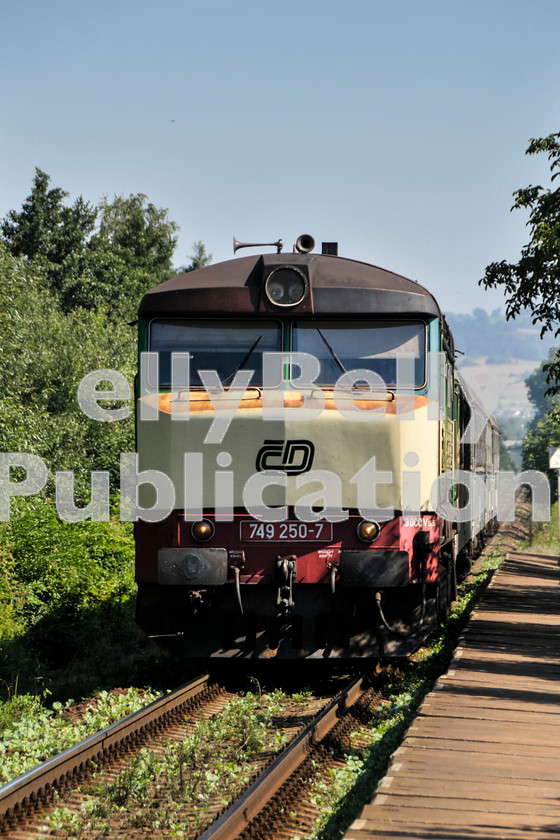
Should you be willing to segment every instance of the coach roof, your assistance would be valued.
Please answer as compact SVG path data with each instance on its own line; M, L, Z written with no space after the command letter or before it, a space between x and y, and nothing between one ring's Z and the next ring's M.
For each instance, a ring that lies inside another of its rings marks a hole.
M256 315L279 311L264 300L263 283L273 270L282 267L293 267L306 277L311 292L307 300L289 310L293 314L357 315L372 314L384 315L441 317L441 311L434 297L419 284L395 273L366 263L344 258L312 254L272 254L244 257L208 266L198 270L178 275L149 291L142 299L138 313L142 317L184 317L190 315Z

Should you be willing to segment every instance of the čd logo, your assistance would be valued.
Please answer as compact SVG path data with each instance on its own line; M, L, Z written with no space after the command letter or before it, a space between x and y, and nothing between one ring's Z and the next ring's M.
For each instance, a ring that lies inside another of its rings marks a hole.
M295 475L303 473L311 469L315 451L313 442L307 440L265 440L264 444L258 452L256 460L256 471L274 470L284 471L287 475Z

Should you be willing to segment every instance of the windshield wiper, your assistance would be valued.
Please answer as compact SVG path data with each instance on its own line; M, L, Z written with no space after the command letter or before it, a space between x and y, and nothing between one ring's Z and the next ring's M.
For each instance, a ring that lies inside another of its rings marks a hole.
M325 344L331 355L343 373L348 373L348 372L341 361L336 353L323 334L319 328L315 328Z
M239 371L244 368L244 367L249 360L255 349L263 337L264 336L260 335L253 344L243 358L232 374L231 374L223 380L223 385L228 385L235 377L238 372Z

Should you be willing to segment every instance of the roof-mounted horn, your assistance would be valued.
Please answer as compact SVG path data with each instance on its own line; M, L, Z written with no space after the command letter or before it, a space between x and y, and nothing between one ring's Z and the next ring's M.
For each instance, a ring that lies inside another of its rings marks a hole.
M260 243L242 242L238 241L234 236L233 239L233 250L235 255L236 251L242 248L253 247L277 247L277 253L281 252L284 244L283 240L279 239L273 243Z
M307 234L302 234L297 239L293 250L303 254L311 252L315 246L315 240L311 235Z

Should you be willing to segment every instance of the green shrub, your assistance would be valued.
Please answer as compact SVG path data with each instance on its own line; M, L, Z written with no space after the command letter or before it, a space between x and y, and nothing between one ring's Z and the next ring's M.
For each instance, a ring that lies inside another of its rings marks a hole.
M59 520L53 502L39 498L15 501L10 521L0 525L0 606L4 607L0 624L0 678L13 679L13 669L36 668L36 660L49 666L60 667L76 656L82 656L89 651L97 651L98 656L106 656L108 647L132 624L132 610L134 591L134 551L131 525L114 520L107 522L66 523Z

